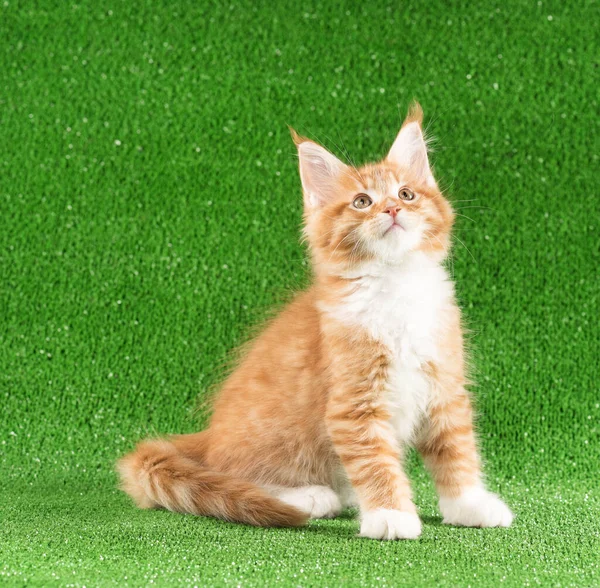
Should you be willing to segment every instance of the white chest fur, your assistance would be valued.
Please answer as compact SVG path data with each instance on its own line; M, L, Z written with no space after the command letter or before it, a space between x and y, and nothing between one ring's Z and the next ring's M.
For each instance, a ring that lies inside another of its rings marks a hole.
M418 252L408 257L402 265L396 266L373 264L362 268L355 288L333 312L335 317L346 324L361 326L367 330L373 338L383 343L389 348L392 359L389 375L386 403L392 417L391 422L399 441L410 442L421 420L429 399L430 383L424 369L425 363L439 357L439 335L444 326L446 312L453 303L453 286L444 268Z

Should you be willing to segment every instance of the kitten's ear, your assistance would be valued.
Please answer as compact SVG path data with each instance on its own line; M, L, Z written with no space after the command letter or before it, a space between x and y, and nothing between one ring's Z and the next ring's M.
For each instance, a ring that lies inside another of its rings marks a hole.
M314 142L299 136L291 127L290 132L298 150L300 175L303 189L305 209L310 210L323 206L334 197L339 178L347 171L348 167L323 147Z
M427 152L427 148L422 129L423 112L421 107L416 101L410 106L408 114L399 133L392 146L387 156L387 160L391 161L402 167L408 168L419 177L422 181L431 186L435 186L435 181L429 163Z

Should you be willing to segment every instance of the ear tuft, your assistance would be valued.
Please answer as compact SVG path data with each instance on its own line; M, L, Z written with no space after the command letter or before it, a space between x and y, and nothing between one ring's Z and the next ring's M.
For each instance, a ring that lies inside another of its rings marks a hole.
M403 126L407 125L408 123L415 122L420 126L422 126L423 118L423 111L421 105L415 100L410 104L407 115L403 124Z
M292 139L294 143L297 147L302 143L308 140L304 137L298 134L294 128L288 125L288 128Z

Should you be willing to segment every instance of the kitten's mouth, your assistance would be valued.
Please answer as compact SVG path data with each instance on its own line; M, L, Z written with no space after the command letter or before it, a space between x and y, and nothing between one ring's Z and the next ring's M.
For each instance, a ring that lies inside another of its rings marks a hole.
M394 221L388 228L384 233L384 235L386 235L391 232L404 231L405 229L398 221Z

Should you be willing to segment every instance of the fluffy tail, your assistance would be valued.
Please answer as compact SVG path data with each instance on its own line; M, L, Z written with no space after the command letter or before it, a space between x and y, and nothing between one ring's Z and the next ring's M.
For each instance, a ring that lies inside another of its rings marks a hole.
M207 470L199 462L188 457L177 449L174 442L163 440L151 440L140 443L133 452L127 455L118 462L117 467L122 483L122 489L129 494L140 508L152 508L161 507L174 511L218 518L228 521L264 527L292 527L304 525L308 518L307 514L275 498L254 484L224 473Z

